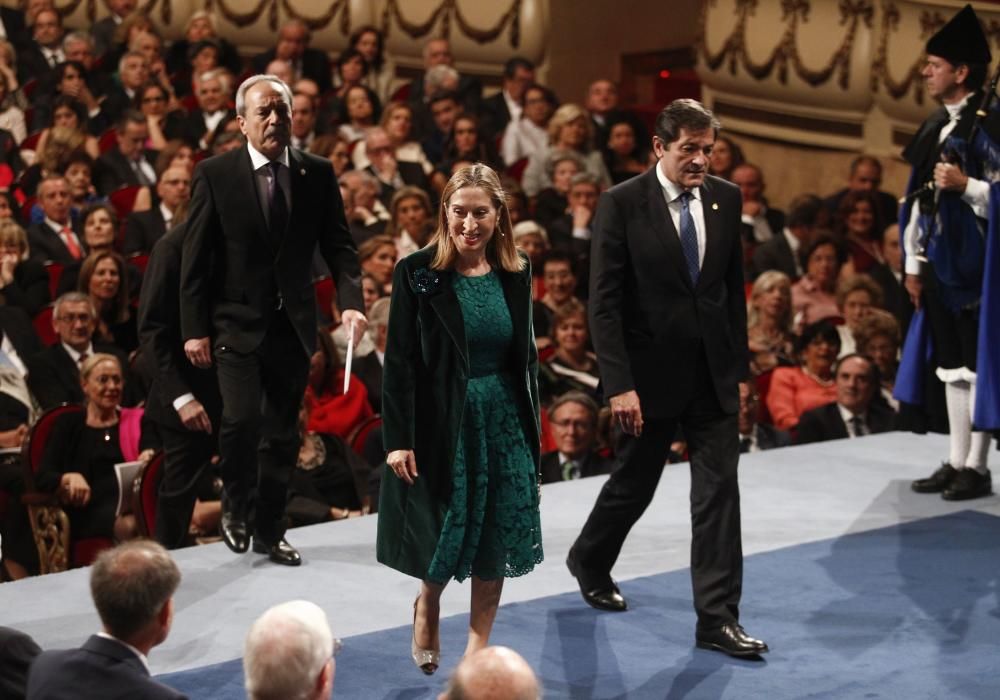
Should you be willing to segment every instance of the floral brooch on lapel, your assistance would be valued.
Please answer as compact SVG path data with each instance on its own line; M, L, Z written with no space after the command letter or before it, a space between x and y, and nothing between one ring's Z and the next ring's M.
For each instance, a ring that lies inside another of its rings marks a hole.
M437 290L440 283L440 276L438 271L423 267L414 271L412 276L415 289L418 294L430 294Z

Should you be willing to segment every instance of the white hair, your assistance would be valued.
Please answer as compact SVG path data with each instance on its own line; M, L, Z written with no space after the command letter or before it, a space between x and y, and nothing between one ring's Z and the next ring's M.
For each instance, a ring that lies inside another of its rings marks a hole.
M303 600L294 600L271 607L254 622L247 636L244 653L244 669L245 689L250 700L307 700L315 688L317 679L333 655L333 638L325 612L316 604Z
M292 109L292 93L288 85L277 76L269 74L257 74L248 78L241 83L237 90L235 100L235 108L238 115L246 117L245 95L248 90L255 85L262 82L271 82L281 94L283 100L287 105L290 113Z

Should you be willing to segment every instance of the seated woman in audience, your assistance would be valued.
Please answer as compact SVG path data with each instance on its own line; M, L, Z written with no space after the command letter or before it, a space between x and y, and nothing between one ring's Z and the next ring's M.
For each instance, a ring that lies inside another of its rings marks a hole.
M139 536L134 515L116 516L118 487L114 464L131 461L148 462L153 455L153 449L141 449L141 427L142 409L119 408L124 384L122 369L116 356L96 352L82 362L80 372L85 398L83 412L63 415L53 426L43 453L40 469L36 478L36 486L40 491L56 493L69 515L72 540L96 537L103 537L121 541Z
M111 251L90 253L81 265L78 283L78 290L89 295L98 312L98 324L94 334L94 340L112 343L127 354L137 349L138 343L136 315L130 306L126 267L124 260L118 253Z
M521 118L508 124L501 141L501 156L508 165L513 165L523 159L529 158L536 153L544 152L548 145L548 126L553 113L558 106L558 101L553 92L542 85L532 84L525 89L523 97L523 108Z
M552 184L539 192L535 201L535 220L541 225L547 227L554 221L566 214L568 207L568 196L573 176L585 170L585 164L575 152L557 149L548 152L545 164L546 172Z
M884 264L881 248L881 241L885 226L880 219L878 204L873 194L867 191L848 191L841 200L835 222L838 233L847 246L848 257L841 272L843 276L866 272L876 265Z
M802 414L811 409L836 400L837 396L833 368L840 349L840 337L834 324L827 319L805 326L798 340L799 367L779 367L774 370L766 398L766 405L771 416L773 425L780 430L792 430L797 424Z
M846 252L838 240L829 234L820 234L800 249L800 259L805 274L792 287L792 306L795 326L799 328L826 318L838 317L840 313L835 299L835 290L841 267L846 259Z
M98 113L100 106L99 102L91 92L87 84L87 69L78 61L66 61L56 65L46 80L44 85L40 85L33 99L35 110L33 119L32 132L51 125L55 102L58 97L63 97L80 103L84 110L84 117L81 121L84 126L90 126L89 115ZM94 123L95 130L100 130L103 125Z
M59 161L56 165L57 169L66 179L72 201L70 212L72 222L79 222L81 211L92 203L105 200L97 194L92 178L95 162L83 149L77 149L67 154L61 155ZM42 223L46 216L39 202L35 202L31 208L29 216L29 224Z
M535 154L530 158L522 179L522 186L529 197L535 196L546 187L551 186L552 182L545 166L548 150L560 149L575 152L583 161L585 170L598 178L602 188L610 186L611 182L600 151L592 147L593 135L589 114L579 105L570 103L563 105L556 110L549 123L550 146L545 152Z
M397 250L397 260L427 245L433 232L433 225L430 199L425 191L418 187L406 185L402 187L394 193L389 208L391 217L385 233L395 239Z
M867 274L855 274L844 278L837 288L837 301L840 314L845 322L837 328L841 338L840 357L855 353L857 349L856 340L856 332L860 325L873 309L881 308L883 300L882 290Z
M376 235L363 242L359 247L358 254L361 269L372 276L381 289L383 294L388 294L391 290L392 276L398 256L396 243L395 239L387 235Z
M34 317L50 300L48 273L40 262L29 258L28 240L24 229L11 219L1 219L0 224L0 300L0 304L21 309L30 317Z
M543 264L544 257L550 248L547 233L543 227L533 220L518 221L513 227L512 235L516 246L527 254L531 264L532 280L532 298L538 300L544 297L545 291L543 272Z
M103 202L96 202L82 209L80 217L83 241L87 247L89 255L114 252L119 223L116 212L110 204ZM77 261L64 267L60 276L56 296L78 289L80 270L84 261ZM132 263L126 262L126 275L129 298L134 299L138 297L143 272Z
M0 128L9 131L18 145L27 137L27 128L24 111L13 96L13 90L8 72L0 69ZM14 78L14 85L18 84Z
M421 144L413 138L412 129L413 114L411 105L400 102L390 102L383 111L379 124L386 132L395 150L395 156L397 161L418 163L437 191L443 190L443 177L437 172L425 153ZM363 170L371 164L367 154L365 141L363 139L355 144L351 157L356 169Z
M748 343L751 356L751 370L755 376L778 367L797 364L794 358L794 339L792 330L791 282L787 275L777 270L767 270L755 280L748 303Z
M242 69L242 62L234 45L217 35L217 17L213 13L203 10L199 10L192 13L187 19L184 35L171 43L165 55L165 63L168 73L174 76L179 84L185 79L190 90L191 53L198 42L213 41L218 48L217 64L225 67L234 74L238 74Z
M899 408L898 402L892 395L896 375L899 363L899 352L902 340L899 323L892 314L881 309L872 309L868 315L860 322L854 334L859 352L871 358L878 367L882 386L882 395L895 410Z
M462 114L455 119L451 132L445 143L444 161L438 169L450 178L453 165L460 162L474 163L479 162L484 163L497 170L502 170L502 163L493 142L482 130L479 119L475 115Z
M352 48L348 47L341 52L335 63L332 76L333 90L332 114L336 120L344 120L346 113L346 96L349 89L356 86L366 87L365 80L369 71L369 64L360 52ZM371 96L375 98L373 104L380 104L380 100L375 92L370 90Z
M77 134L80 142L72 148L82 147L95 160L99 157L100 152L97 138L87 131L87 112L84 105L70 96L64 95L59 95L52 101L52 110L38 141L37 148L38 153L44 152L53 130L60 127L71 130Z
M361 25L350 34L348 47L360 53L369 68L362 82L375 93L383 104L387 104L391 98L393 82L395 78L395 63L385 50L385 40L381 31L372 25Z
M339 178L351 165L351 152L347 141L337 133L331 133L317 135L308 147L309 152L315 155L329 159L333 166L335 176ZM359 142L359 146L364 142Z
M545 288L545 294L533 304L533 326L537 349L542 350L552 345L553 317L560 307L573 299L578 280L575 269L575 261L572 254L560 250L551 250L544 257L542 262L543 280Z
M734 168L745 163L745 158L741 148L731 139L726 136L720 135L716 139L709 161L709 172L718 177L728 180Z
M644 172L648 167L642 159L643 149L636 139L634 128L630 122L624 119L611 122L608 126L607 142L602 147L606 166L613 183L617 184Z
M178 109L173 109L170 104L171 95L158 82L149 82L136 92L134 108L146 117L148 136L145 147L157 151L162 151L171 139L180 139L186 136L183 113Z
M330 334L325 332L318 332L317 351L311 357L307 388L305 392L304 404L309 413L308 430L339 436L346 439L355 427L373 414L367 396L367 390L362 382L352 374L347 394L343 393L344 370Z
M586 307L577 299L571 298L555 311L552 322L553 326L552 338L555 351L551 357L540 364L538 373L539 395L541 405L546 406L556 397L570 391L581 391L600 404L601 400L598 388L600 378L596 357L589 349L589 336Z
M368 129L378 123L379 111L376 98L370 90L362 85L353 85L347 89L344 95L344 115L338 133L351 144L364 140Z
M210 38L204 38L188 45L183 69L171 74L171 83L174 97L180 98L197 93L196 77L208 71L221 67L221 47L217 39Z

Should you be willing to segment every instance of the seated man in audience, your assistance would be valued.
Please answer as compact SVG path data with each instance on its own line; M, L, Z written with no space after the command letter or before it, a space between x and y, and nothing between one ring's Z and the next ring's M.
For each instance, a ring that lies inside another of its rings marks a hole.
M32 25L32 39L26 44L17 48L17 78L22 85L33 79L44 85L55 67L66 60L62 47L64 31L61 14L50 6L38 12Z
M34 660L41 652L40 647L30 636L19 631L5 627L0 627L0 697L7 699L16 700L25 697L27 681L30 666Z
M128 15L137 9L137 0L107 0L107 4L110 14L92 25L91 31L97 55L103 55L113 46L116 29Z
M127 359L122 351L112 344L91 341L97 325L97 313L89 296L81 292L69 292L59 297L54 304L52 324L60 342L42 350L26 361L28 372L28 386L44 411L64 403L80 404L84 397L80 382L80 363L96 352L113 354L118 358L123 368L129 367ZM127 401L125 405L134 405L136 401ZM133 383L127 382L126 387Z
M127 217L123 252L127 255L139 253L149 254L154 245L166 232L171 226L174 218L180 207L185 206L190 197L191 174L187 168L179 165L168 168L162 173L156 188L160 202L158 207L140 212L134 212Z
M280 29L276 46L254 57L251 63L254 73L266 73L270 63L276 59L286 61L289 65L291 73L290 79L284 82L290 86L295 80L305 77L313 80L319 85L321 93L327 93L331 88L331 69L329 59L324 51L308 47L312 35L307 24L299 19L290 19L284 23Z
M633 112L619 108L619 94L616 84L610 80L602 78L594 81L589 85L584 105L590 115L594 134L594 143L601 147L608 142L610 124L619 121L625 121L631 125L637 144L644 144L642 156L648 153L650 140L648 130L642 120Z
M809 242L817 230L827 222L828 215L820 198L811 194L805 194L797 197L792 201L784 227L780 229L781 235L775 235L769 240L756 247L753 253L752 268L754 278L768 270L777 270L783 272L792 280L798 279L804 273L799 257L800 248Z
M41 262L52 261L66 266L84 258L88 251L73 228L71 217L72 197L68 181L61 175L49 175L38 186L38 201L46 218L41 222L32 225L26 230L31 257Z
M535 674L524 658L510 648L498 646L491 646L480 650L464 658L455 670L445 691L438 696L438 700L540 700L541 691Z
M509 123L519 121L522 115L525 89L535 81L535 66L530 60L516 55L505 62L502 80L502 87L500 91L482 102L482 112L486 131L495 138L503 133Z
M501 157L510 166L537 153L544 153L549 146L548 122L558 105L558 101L553 92L542 85L533 84L525 88L523 95L523 108L519 119L511 119L504 132L501 144Z
M872 156L860 155L851 162L847 187L826 198L824 202L831 218L837 214L842 198L850 191L863 191L870 192L875 196L879 211L878 219L884 222L896 221L898 214L898 204L897 197L887 192L880 190L882 179L882 167L880 161Z
M303 150L307 150L317 134L317 101L312 97L303 93L294 93L292 105L291 130L291 146Z
M273 700L279 698L297 698L303 700L321 700L332 696L336 664L333 658L337 651L338 640L334 640L325 612L319 606L304 600L294 600L271 607L254 622L247 636L243 658L245 687L249 700Z
M229 107L231 88L231 77L227 70L220 68L207 71L196 78L195 94L198 106L189 113L184 123L184 139L191 145L202 150L209 150L214 140L226 130L226 125L236 117L235 110Z
M564 303L575 295L578 283L575 264L575 257L570 253L558 250L551 250L545 255L542 265L542 274L546 292L540 300L534 302L533 311L533 324L538 350L551 346L550 334L553 330L553 317L557 309Z
M744 163L733 168L730 180L740 188L743 202L742 219L745 229L744 238L752 243L759 244L770 240L783 231L785 224L785 214L780 210L769 207L764 197L765 185L762 171L754 164Z
M416 162L396 160L395 149L387 132L381 127L370 128L365 139L366 152L370 162L365 171L377 179L379 187L378 200L388 209L394 193L405 185L417 186L424 191L430 193L430 183L421 165Z
M796 444L803 444L843 438L856 438L871 434L886 432L894 429L895 415L889 406L882 401L879 391L880 383L878 368L870 358L856 353L841 358L835 369L837 400L802 413L797 429Z
M98 68L93 41L87 33L78 30L69 32L64 36L62 45L66 60L79 62L87 72L85 88L89 91L94 98L103 98L114 85L109 72ZM87 99L81 100L86 103ZM91 113L92 118L96 115Z
M109 87L107 94L101 105L99 124L102 129L112 125L117 125L123 114L134 107L137 94L140 89L149 82L151 76L149 62L143 54L136 51L128 51L118 60L118 83Z
M424 75L415 79L411 84L409 96L410 102L418 105L424 103L434 94L443 90L457 92L459 104L470 114L477 114L480 110L482 91L482 83L476 78L458 73L454 66L454 59L448 39L442 38L428 40L423 49ZM454 85L445 87L437 83L435 79L428 80L433 69L438 66L443 66L454 70L457 81Z
M117 135L116 146L101 155L97 164L97 188L102 195L107 196L119 188L130 186L153 186L157 180L154 165L159 152L145 148L149 133L146 118L139 112L131 109L124 112L116 125Z
M591 227L601 189L598 178L589 172L580 172L572 177L568 197L568 208L565 214L551 222L547 228L548 238L553 249L567 251L575 256L576 269L582 271L577 289L582 293L586 293L589 276Z
M345 213L356 244L383 233L391 218L388 209L378 198L380 189L378 180L368 171L351 170L344 173L339 180L342 189L350 192L351 205L349 207L345 198Z
M151 679L147 657L152 649L166 640L171 628L174 612L173 596L181 580L180 570L163 547L149 540L135 540L104 551L99 555L90 572L91 593L102 624L102 631L92 636L78 649L43 652L32 665L28 681L27 697L32 700L69 698L98 699L121 697L177 700L186 696Z
M738 422L740 437L740 453L753 452L791 445L791 436L787 432L779 430L770 425L759 422L759 396L755 382L742 382L739 387L739 395L740 401L738 417Z
M549 483L611 473L615 462L593 451L597 442L598 406L594 400L585 394L573 391L558 397L548 409L550 421L557 449L542 456L541 461L542 483Z
M915 309L904 285L903 256L898 224L894 223L887 227L880 242L880 249L884 263L869 268L868 273L881 289L883 294L883 308L893 315L899 324L904 338Z
M429 115L429 122L425 123L421 145L427 158L436 166L440 166L444 159L445 149L451 134L456 119L464 112L457 93L452 91L445 91L432 94L428 99L427 108Z

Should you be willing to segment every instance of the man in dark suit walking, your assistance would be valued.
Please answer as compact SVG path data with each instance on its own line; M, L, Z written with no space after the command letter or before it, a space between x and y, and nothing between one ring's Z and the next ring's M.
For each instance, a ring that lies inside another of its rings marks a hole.
M139 330L143 351L155 364L156 373L145 406L145 415L156 423L163 443L166 461L159 488L155 530L156 540L171 550L185 544L201 478L218 445L218 429L221 413L221 401L215 372L211 369L197 369L184 356L181 334L178 290L185 228L181 223L163 235L153 249L146 271L139 306Z
M805 444L843 438L856 438L892 430L895 424L895 415L892 410L878 395L880 385L878 369L873 360L861 354L849 354L839 360L835 369L835 379L837 391L837 400L803 413L797 427L796 444Z
M281 564L300 565L300 554L284 539L287 486L300 447L296 421L316 340L316 303L309 272L316 245L334 277L343 320L358 341L366 328L360 285L360 269L330 161L289 148L292 96L288 86L273 76L257 75L245 80L236 93L237 118L248 145L202 162L195 175L183 249L181 276L181 322L186 356L197 367L206 368L216 363L223 408L220 431L221 470L224 484L222 530L227 545L237 553L248 550L252 524L254 550Z
M90 582L93 600L104 630L89 638L80 649L46 651L36 658L30 669L26 697L32 700L81 700L130 697L157 700L181 700L187 696L153 680L150 675L147 658L152 648L165 641L171 628L174 611L173 596L182 578L178 567L161 545L148 540L133 540L101 553L91 569Z
M749 368L740 230L742 206L738 188L706 173L719 125L712 113L692 99L672 101L657 117L652 145L659 162L652 169L609 190L601 197L594 226L590 294L590 319L604 390L623 435L615 451L619 463L602 490L566 561L587 603L602 610L625 611L628 604L609 575L629 531L650 503L678 426L687 439L691 463L692 571L697 645L736 656L755 656L768 650L767 644L748 635L739 624L742 564L738 476L738 385L747 379Z

